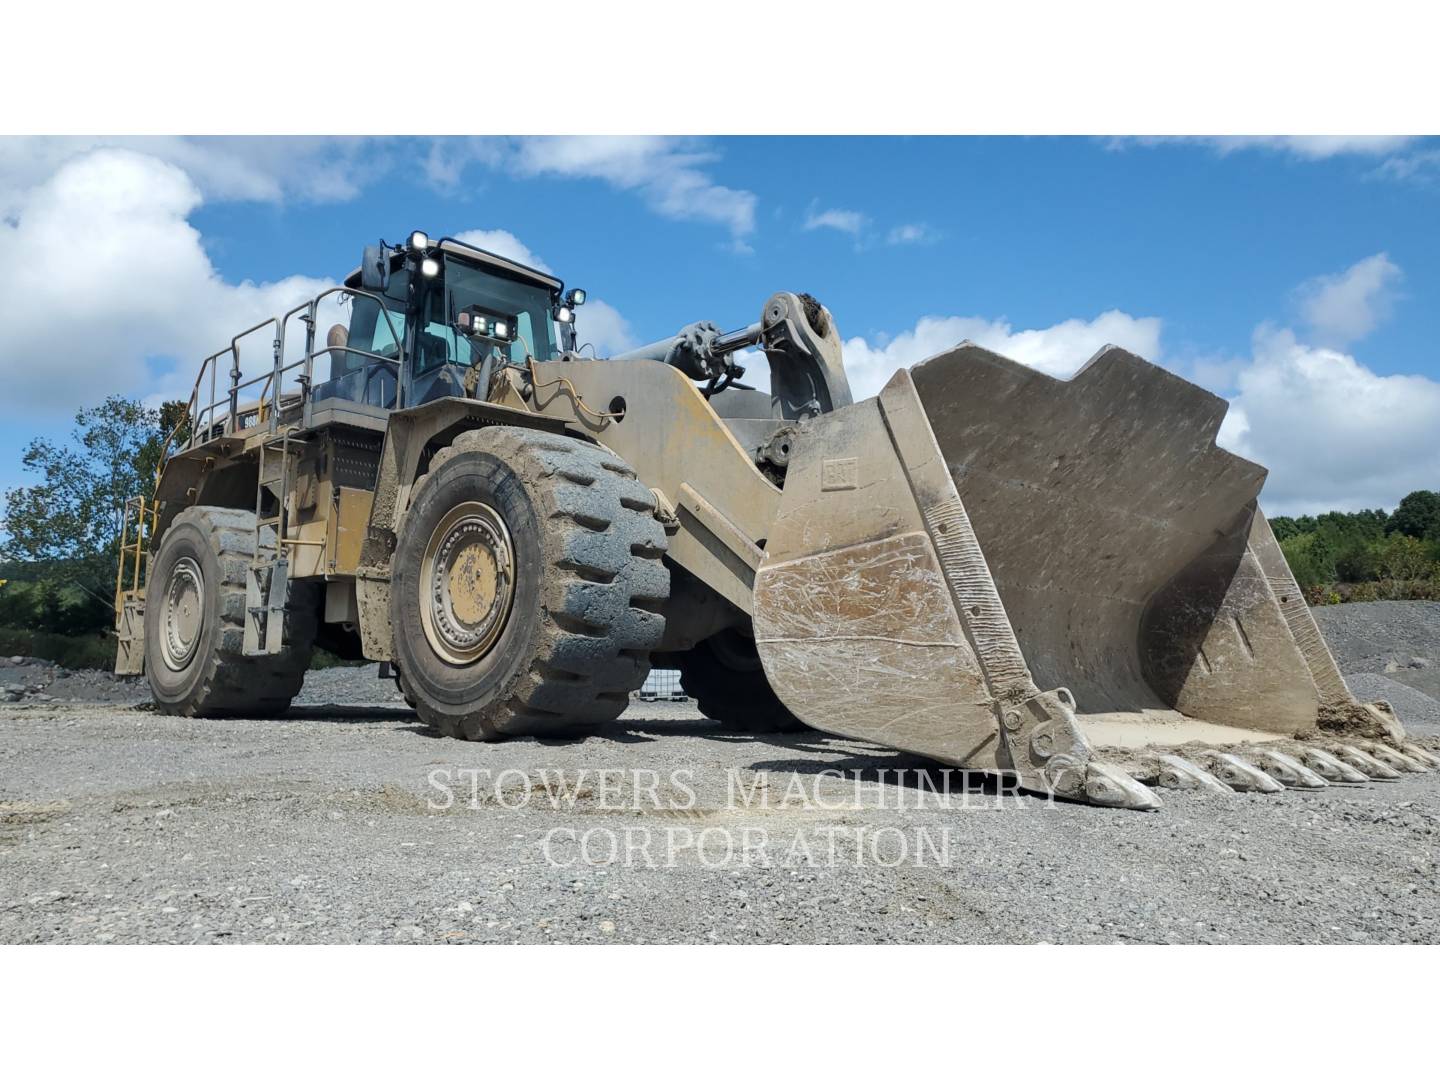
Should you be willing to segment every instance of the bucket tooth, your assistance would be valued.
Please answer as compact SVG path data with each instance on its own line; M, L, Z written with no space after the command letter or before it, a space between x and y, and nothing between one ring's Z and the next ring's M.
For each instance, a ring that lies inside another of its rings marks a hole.
M1308 789L1321 788L1329 785L1326 780L1295 758L1282 752L1274 750L1263 749L1252 752L1248 757L1249 761L1286 787Z
M1284 790L1284 786L1255 766L1231 754L1206 750L1198 755L1201 765L1235 791L1259 793L1276 793Z
M1157 809L1162 805L1160 798L1148 788L1118 766L1106 762L1091 760L1085 764L1083 791L1084 801L1092 804L1117 808L1142 810Z
M1440 758L1413 742L1405 742L1402 747L1403 751L1407 756L1420 761L1432 767L1440 767Z
M1372 780L1395 780L1402 776L1400 772L1357 747L1341 744L1337 744L1329 748L1331 753L1364 774Z
M1182 757L1172 754L1153 754L1150 761L1156 771L1156 785L1173 790L1207 790L1232 794L1233 789L1216 776Z
M1368 782L1368 778L1364 773L1330 753L1315 747L1303 747L1296 751L1296 756L1309 768L1333 785L1360 785Z
M1428 767L1408 757L1396 749L1381 743L1370 741L1365 741L1358 744L1360 749L1400 773L1422 773L1428 771Z
M1408 744L1403 744L1398 747L1392 748L1392 752L1404 758L1411 763L1413 768L1421 772L1430 772L1433 767L1429 761Z

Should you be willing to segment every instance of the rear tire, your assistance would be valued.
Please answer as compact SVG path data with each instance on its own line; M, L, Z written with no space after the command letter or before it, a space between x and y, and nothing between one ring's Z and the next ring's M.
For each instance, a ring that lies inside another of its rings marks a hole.
M317 626L318 592L314 582L290 582L286 614L285 645L279 654L252 657L243 655L246 574L254 554L255 516L249 511L212 507L191 507L179 513L163 535L148 577L144 625L147 680L159 711L183 716L271 716L284 712L300 689L309 664Z
M390 610L401 689L422 719L447 736L483 741L513 734L551 734L614 719L629 705L630 692L642 686L664 631L662 607L670 592L664 529L654 516L655 498L623 461L608 451L576 439L520 428L493 426L463 433L435 455L404 516L393 562Z
M703 714L730 730L749 732L782 732L802 730L807 727L786 708L769 684L752 638L731 628L705 639L689 651L675 657L682 688Z

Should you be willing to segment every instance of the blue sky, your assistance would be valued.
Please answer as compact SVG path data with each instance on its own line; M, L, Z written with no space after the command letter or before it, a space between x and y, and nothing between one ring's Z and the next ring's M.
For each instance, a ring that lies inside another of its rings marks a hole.
M253 315L273 312L353 267L363 242L423 228L435 235L486 229L496 245L531 254L601 302L582 311L581 327L611 348L663 336L695 318L742 326L776 288L812 291L833 311L861 388L966 336L1063 377L1108 340L1134 349L1235 401L1223 442L1272 468L1265 504L1273 512L1391 504L1414 486L1440 487L1440 246L1440 141L1394 139L1149 141L1069 138L828 138L584 139L565 140L0 139L0 249L20 271L20 287L0 300L0 316L15 335L0 348L10 394L0 405L0 486L23 482L18 454L35 434L64 435L72 408L112 392L179 394L182 374Z

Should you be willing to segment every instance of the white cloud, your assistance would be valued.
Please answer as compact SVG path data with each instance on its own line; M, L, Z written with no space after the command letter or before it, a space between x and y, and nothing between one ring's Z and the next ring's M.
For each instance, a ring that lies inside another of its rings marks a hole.
M1191 143L1208 145L1223 155L1244 150L1261 149L1285 153L1308 160L1318 160L1341 155L1372 156L1386 155L1402 148L1414 140L1412 136L1362 135L1279 135L1268 136L1239 135L1235 136L1139 136L1108 139L1112 147L1121 148L1132 143L1143 145L1156 145L1168 143Z
M519 171L536 175L596 177L624 190L637 190L655 212L672 219L706 221L726 226L738 243L753 231L757 197L749 191L732 189L715 183L701 167L718 159L717 154L696 149L684 140L656 137L577 136L529 138L520 144Z
M934 242L938 238L935 232L929 225L922 223L907 223L895 227L889 230L886 237L886 242L891 245L922 244Z
M1378 375L1344 352L1305 345L1289 330L1265 326L1255 333L1252 362L1237 377L1238 390L1219 440L1220 444L1267 467L1271 471L1262 499L1267 512L1291 514L1395 506L1406 493L1419 488L1434 488L1440 471L1440 383L1418 375Z
M43 183L66 163L98 149L127 149L181 168L207 200L341 202L356 197L366 185L395 169L402 145L391 139L299 136L179 137L172 136L66 137L40 136L0 139L0 219L13 220L29 190ZM436 139L420 147L419 169L432 184L445 190L459 186L466 168L474 163L515 176L593 179L639 195L654 212L671 219L718 224L729 231L734 249L747 252L746 240L755 230L756 195L716 183L706 169L721 156L694 138L569 136L507 139L494 137Z
M1421 185L1431 184L1440 179L1440 150L1430 149L1395 155L1385 160L1368 175L1372 178L1384 179Z
M853 393L857 399L875 394L898 368L911 366L967 340L1057 377L1069 377L1106 344L1117 345L1155 362L1161 356L1161 319L1150 317L1135 317L1114 309L1089 320L1071 319L1047 328L1016 331L1009 322L978 317L922 317L913 329L904 332L882 345L856 337L842 343L844 358Z
M864 215L857 211L841 209L828 209L820 212L812 207L803 225L804 230L831 229L858 237L865 225L867 220Z
M177 137L173 136L75 137L38 136L0 139L0 215L13 218L29 191L51 177L65 164L102 148L130 150L181 168L206 199L278 202L290 197L314 202L341 201L355 197L362 185L385 170L389 154L372 139L321 137Z
M7 388L0 410L11 416L70 410L110 393L187 397L200 358L218 350L239 330L284 311L331 284L324 280L295 276L271 283L226 282L211 264L198 234L186 218L203 201L199 187L179 167L127 149L100 149L66 161L56 173L15 201L10 217L0 225L0 262L11 268L9 285L0 292L0 325L6 327L0 357ZM249 372L269 366L270 344L256 337L241 351ZM180 362L173 373L150 379L146 359L173 358Z
M828 229L848 235L856 240L856 251L863 250L872 237L872 219L861 211L841 208L819 209L818 205L812 204L801 227L806 231ZM939 238L938 233L927 224L920 221L895 225L883 233L884 242L890 246L927 244L932 243Z
M1299 157L1314 160L1340 155L1378 156L1389 153L1413 141L1411 136L1368 135L1293 135L1289 136L1220 136L1201 138L1224 153L1249 149L1267 149L1283 151Z
M673 220L698 221L724 226L730 233L735 251L749 251L745 238L754 232L757 198L751 191L729 188L714 181L706 168L721 156L696 139L652 136L548 136L509 139L496 137L434 140L423 165L427 178L439 188L458 186L468 165L476 164L515 176L598 179L618 189L637 193L651 210Z
M476 230L461 232L455 238L460 241L512 260L546 273L553 273L550 267L512 233L504 229L490 230Z
M577 339L582 348L587 345L593 346L594 354L599 357L610 356L635 347L641 343L637 341L627 320L613 307L602 300L587 298L586 304L577 311L576 320ZM586 354L590 355L590 349L585 349Z
M1390 313L1394 302L1394 288L1403 276L1399 267L1383 252L1361 260L1340 274L1319 276L1303 284L1297 291L1303 317L1320 345L1342 346L1365 337Z

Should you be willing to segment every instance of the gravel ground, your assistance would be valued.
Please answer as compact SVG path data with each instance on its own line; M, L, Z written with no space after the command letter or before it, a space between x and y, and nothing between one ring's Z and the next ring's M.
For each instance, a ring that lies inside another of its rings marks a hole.
M134 683L91 674L79 679L34 666L18 682L107 695L107 702L42 701L33 692L0 707L0 942L468 941L1007 942L1440 942L1440 774L1409 777L1393 783L1268 796L1169 794L1159 814L1107 811L955 784L947 806L934 791L954 776L906 756L813 732L787 736L728 735L685 705L641 703L587 739L468 744L432 737L370 667L312 671L299 703L285 720L182 720L123 703L143 696ZM1401 701L1396 680L1358 672L1357 691L1390 698L1415 733L1438 703L1419 694ZM1395 649L1353 654L1369 663Z

